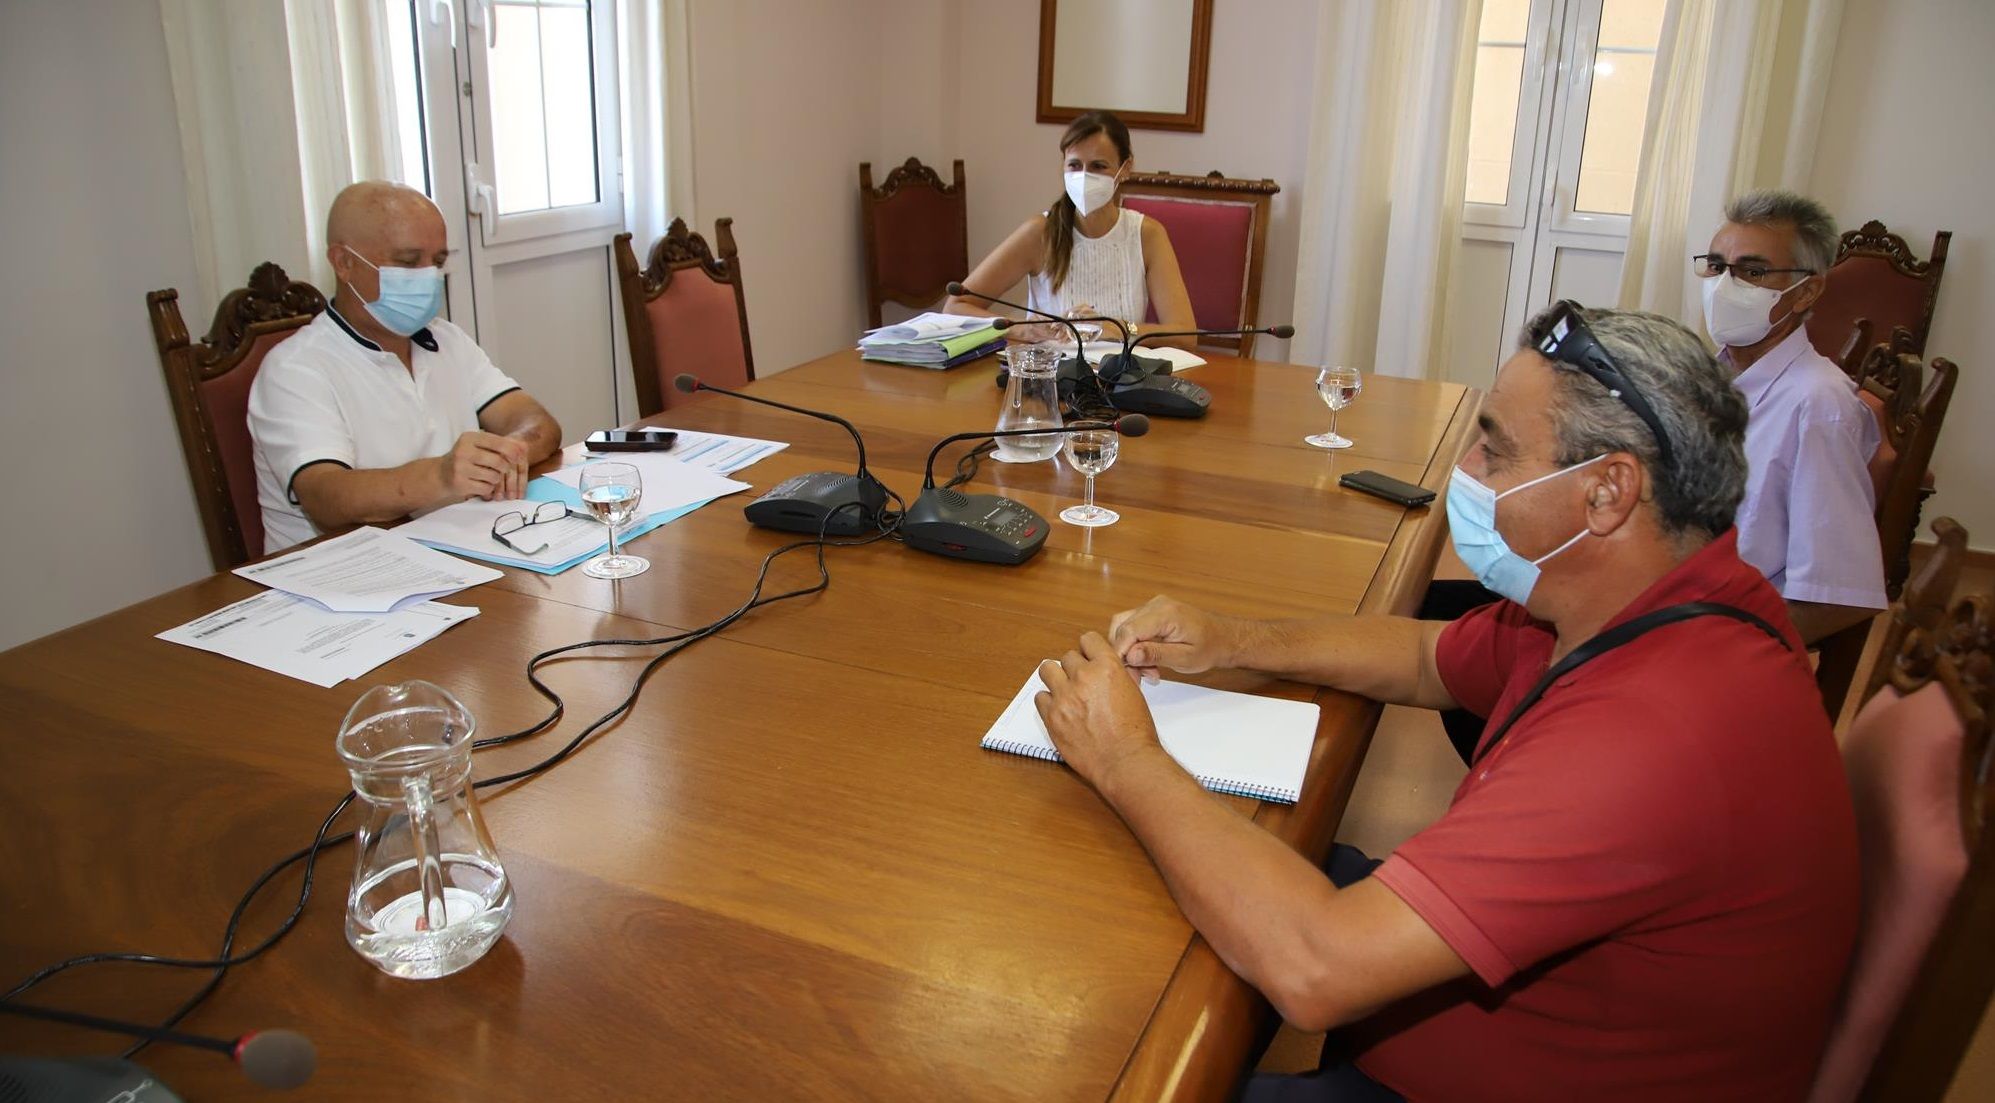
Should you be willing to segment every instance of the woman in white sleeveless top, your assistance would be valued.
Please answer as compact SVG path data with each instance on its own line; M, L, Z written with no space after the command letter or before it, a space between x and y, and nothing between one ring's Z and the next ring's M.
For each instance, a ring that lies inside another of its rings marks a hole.
M1029 218L973 270L963 283L971 289L1002 295L1021 280L1028 280L1028 306L1068 317L1105 316L1123 321L1134 332L1194 329L1195 318L1178 264L1164 226L1116 203L1120 183L1132 171L1129 132L1121 121L1107 112L1089 112L1077 118L1060 139L1065 191L1048 211ZM995 315L984 299L967 295L951 297L943 309L956 314ZM1065 328L1051 324L1014 327L1010 336L1027 340L1053 340L1065 336ZM1152 342L1191 349L1196 338L1184 337ZM1114 326L1107 326L1104 338L1117 338ZM1154 306L1157 322L1144 322Z

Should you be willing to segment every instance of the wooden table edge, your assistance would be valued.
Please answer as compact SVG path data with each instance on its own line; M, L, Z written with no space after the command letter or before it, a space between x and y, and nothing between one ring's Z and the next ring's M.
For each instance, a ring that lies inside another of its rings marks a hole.
M1274 1013L1262 994L1230 971L1203 938L1194 933L1108 1097L1117 1103L1227 1099ZM1383 706L1379 702L1325 688L1313 697L1323 712L1302 799L1292 806L1263 803L1254 820L1316 864L1328 853ZM1472 440L1484 393L1466 389L1420 483L1438 494L1435 505L1407 512L1399 522L1359 607L1359 612L1409 615L1415 611L1432 576L1449 526L1442 501L1453 465Z

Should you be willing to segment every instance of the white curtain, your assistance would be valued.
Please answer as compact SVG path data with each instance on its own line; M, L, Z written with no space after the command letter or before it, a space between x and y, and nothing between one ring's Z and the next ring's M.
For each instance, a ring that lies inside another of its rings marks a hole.
M619 40L623 45L621 68L625 224L633 236L633 249L641 264L653 243L664 234L674 216L683 218L697 231L693 189L690 30L687 0L624 0L619 12Z
M1481 0L1349 0L1326 8L1321 24L1312 128L1302 208L1292 358L1308 363L1344 363L1387 375L1431 377L1446 360L1447 276L1459 231L1464 186L1467 126Z
M1765 185L1802 189L1811 170L1844 0L1673 0L1668 9L1660 48L1619 296L1620 307L1649 310L1697 324L1702 314L1689 257L1703 250L1721 220L1725 201L1740 192Z
M323 236L324 217L336 192L356 179L393 176L396 124L381 32L382 0L286 0L281 4L247 0L160 0L182 144L202 308L211 310L225 291L242 285L254 266L268 259L329 294L332 289Z

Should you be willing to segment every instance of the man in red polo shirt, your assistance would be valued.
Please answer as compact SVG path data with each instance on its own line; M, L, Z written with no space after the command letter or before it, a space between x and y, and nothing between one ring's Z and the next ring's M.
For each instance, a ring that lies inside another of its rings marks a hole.
M1857 859L1852 811L1832 733L1782 597L1738 555L1732 519L1745 487L1744 406L1726 374L1688 330L1662 317L1559 306L1534 320L1483 407L1481 437L1454 474L1447 501L1455 546L1485 585L1508 598L1447 625L1383 616L1256 623L1156 599L1042 668L1041 713L1062 756L1114 807L1150 852L1181 908L1224 961L1302 1029L1338 1028L1316 1077L1253 1079L1245 1100L1791 1099L1805 1096L1826 1034L1858 919ZM1248 667L1412 706L1469 708L1493 718L1448 812L1378 865L1343 847L1324 873L1207 794L1163 752L1132 674Z

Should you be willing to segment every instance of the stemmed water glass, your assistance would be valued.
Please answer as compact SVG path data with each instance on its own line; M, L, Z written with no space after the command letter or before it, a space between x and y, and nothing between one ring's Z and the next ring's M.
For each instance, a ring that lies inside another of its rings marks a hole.
M638 470L629 463L599 462L582 467L578 485L583 502L594 516L608 528L608 554L591 560L583 566L584 573L596 578L617 579L630 577L643 573L651 566L645 558L620 554L617 541L617 529L629 523L636 515L642 496L642 481Z
M1113 429L1075 431L1067 435L1064 444L1064 453L1070 465L1085 476L1085 500L1083 505L1069 507L1060 513L1061 520L1082 527L1099 527L1112 524L1119 520L1119 513L1095 505L1094 478L1114 465L1119 452L1120 433Z
M1330 429L1327 433L1305 437L1306 444L1325 449L1341 449L1351 447L1355 442L1336 433L1337 413L1355 401L1362 389L1362 375L1357 368L1338 365L1323 368L1316 377L1316 387L1319 395L1332 412Z

